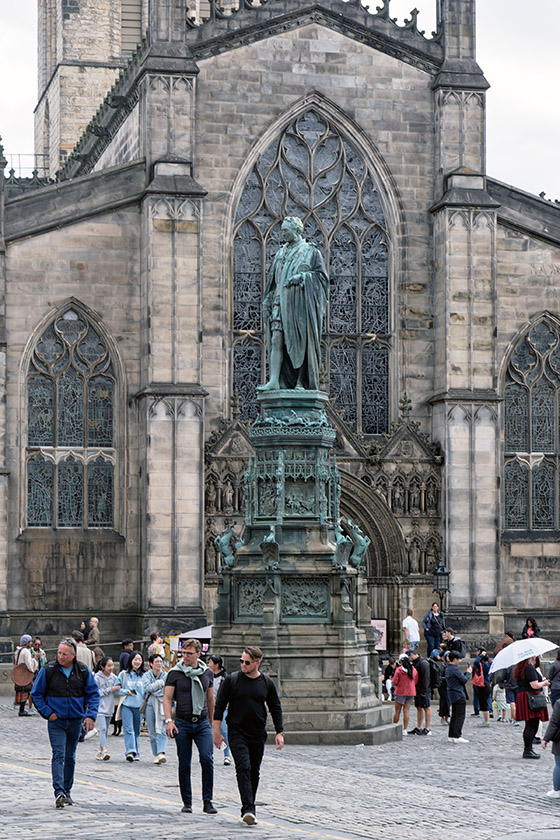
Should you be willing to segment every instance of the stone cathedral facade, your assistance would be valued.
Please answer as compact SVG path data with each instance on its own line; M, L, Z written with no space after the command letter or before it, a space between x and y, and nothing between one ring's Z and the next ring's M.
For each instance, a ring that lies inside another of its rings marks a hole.
M344 0L198 0L42 0L39 4L39 98L36 110L36 149L48 162L49 178L0 175L0 390L0 637L68 632L80 616L99 615L106 636L194 627L211 622L220 571L214 539L230 523L241 537L245 513L244 474L252 451L247 428L257 416L256 387L266 379L266 360L261 305L266 269L280 241L280 221L286 213L304 219L306 237L321 248L330 276L330 299L323 332L323 387L330 393L343 528L350 519L368 536L367 587L371 617L388 619L390 647L395 648L407 606L419 617L432 602L432 574L441 558L451 570L450 613L462 636L479 640L511 628L518 633L528 613L553 635L560 617L560 207L492 179L485 169L485 77L475 58L475 0L439 0L437 32L421 32L415 11L402 27L392 20L387 0L374 11Z

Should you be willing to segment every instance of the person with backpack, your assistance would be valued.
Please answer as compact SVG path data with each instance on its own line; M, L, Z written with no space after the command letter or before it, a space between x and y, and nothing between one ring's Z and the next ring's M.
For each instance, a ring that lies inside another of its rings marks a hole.
M443 652L449 653L452 651L459 652L461 660L465 658L467 653L464 641L458 636L456 636L453 628L449 627L443 631L442 635L444 643L443 648Z
M395 689L395 709L393 717L393 723L395 724L399 722L401 711L403 711L403 735L408 734L410 708L414 701L416 694L416 686L418 682L418 673L407 655L403 653L399 656L398 665L393 678L393 682Z
M282 710L277 690L271 678L260 671L263 654L258 646L246 646L240 658L241 670L226 676L220 688L216 703L212 727L215 746L220 749L224 739L220 731L221 724L226 707L228 711L227 719L229 744L235 763L237 782L241 800L241 819L247 825L257 825L255 802L260 776L260 769L267 735L266 731L267 707L271 715L276 732L275 740L276 748L280 751L284 745Z
M473 694L475 691L478 699L479 708L483 716L483 722L478 724L478 727L487 728L490 726L489 720L490 714L488 703L491 691L490 676L490 663L487 651L481 648L479 654L475 659L473 663L473 672L472 676Z
M430 682L431 698L433 699L435 690L439 690L443 677L445 668L440 649L437 648L432 651L428 660L430 671Z
M438 602L434 602L431 607L422 620L422 626L424 631L424 635L427 643L427 656L429 657L433 649L440 646L443 632L445 629L445 623L444 614L440 611Z
M417 712L417 726L407 733L425 736L432 734L431 729L432 710L431 707L431 687L430 668L429 661L421 657L417 650L408 649L406 653L411 661L418 675L414 702Z
M98 687L90 670L76 659L76 644L73 639L67 638L61 641L58 647L57 658L39 671L31 693L34 704L41 716L48 721L48 732L52 750L52 761L51 768L56 808L62 808L66 805L74 805L71 795L74 777L76 751L83 719L86 732L93 729L99 706L100 698Z

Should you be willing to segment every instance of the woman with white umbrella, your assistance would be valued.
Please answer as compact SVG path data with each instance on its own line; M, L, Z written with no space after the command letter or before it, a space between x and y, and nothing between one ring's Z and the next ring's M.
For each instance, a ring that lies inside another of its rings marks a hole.
M517 682L519 688L516 698L516 721L525 721L523 758L536 759L540 757L533 750L533 739L536 734L540 720L548 722L548 716L546 700L542 692L543 687L550 684L548 680L540 678L535 667L537 657L558 647L556 643L537 637L533 637L529 639L522 639L509 645L497 654L491 665L491 673L515 665L513 677Z
M533 656L518 663L515 668L513 674L518 683L519 689L516 699L516 720L526 722L523 734L524 746L523 759L539 759L540 757L533 749L533 740L537 732L540 721L548 721L548 714L542 688L550 684L548 679L540 680L535 665L537 657ZM531 708L534 696L543 697L544 701L544 708Z

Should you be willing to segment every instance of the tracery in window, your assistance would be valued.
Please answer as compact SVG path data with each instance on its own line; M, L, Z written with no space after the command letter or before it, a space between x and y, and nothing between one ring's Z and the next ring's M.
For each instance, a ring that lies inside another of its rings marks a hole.
M518 340L511 355L507 370L504 391L504 518L506 530L526 530L531 531L560 530L558 495L560 468L559 400L560 396L560 329L552 320L542 319L527 334Z
M333 123L312 108L292 121L283 133L266 148L248 176L237 209L234 232L232 330L233 338L233 390L242 395L241 412L246 419L257 416L256 387L265 381L266 368L265 345L261 309L266 274L274 254L282 241L280 226L284 215L296 215L304 221L304 237L315 243L322 251L330 276L330 299L325 318L322 354L331 396L337 409L343 411L344 421L354 430L369 435L389 431L389 350L391 345L389 295L389 255L387 229L381 200L372 172L351 141L342 135Z
M43 331L32 353L27 375L27 439L26 458L27 478L26 523L28 527L53 528L114 528L114 472L116 460L114 433L114 418L116 383L109 351L95 327L70 307Z

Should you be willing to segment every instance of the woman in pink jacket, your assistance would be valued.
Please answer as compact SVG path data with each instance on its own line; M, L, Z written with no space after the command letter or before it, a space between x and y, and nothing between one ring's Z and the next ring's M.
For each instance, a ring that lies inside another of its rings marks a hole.
M418 675L417 671L414 667L406 654L402 654L399 658L399 664L393 676L393 683L395 690L395 711L393 719L393 723L398 723L400 718L401 709L404 709L403 714L403 735L406 734L409 722L410 707L414 701L416 693L416 684L418 680Z

